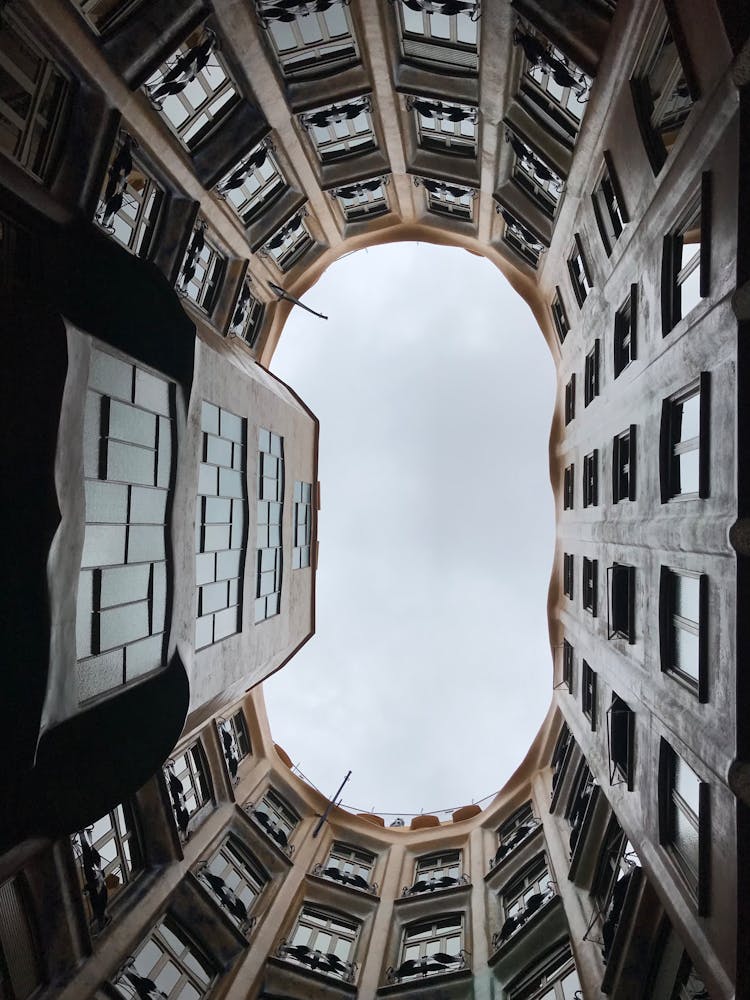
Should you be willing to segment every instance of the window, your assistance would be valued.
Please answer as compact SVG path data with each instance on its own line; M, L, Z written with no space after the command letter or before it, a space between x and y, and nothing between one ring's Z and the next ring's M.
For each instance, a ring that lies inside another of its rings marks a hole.
M11 1000L24 1000L34 994L42 983L42 963L37 941L36 929L34 925L28 889L23 875L17 875L0 885L0 988L2 997Z
M574 373L566 385L565 394L565 425L569 424L575 418L575 398L576 378Z
M579 234L574 234L575 245L568 259L568 269L574 294L579 307L582 307L588 295L593 287L593 283Z
M662 504L671 499L707 498L709 494L709 431L710 409L710 373L702 373L698 380L662 403L660 472Z
M599 795L599 788L587 763L583 759L576 773L571 794L566 809L566 817L571 827L569 843L572 858L579 843L583 844L586 838L581 836L585 829L590 830L590 820L593 810L593 806ZM588 666L583 660L584 668Z
M389 982L413 980L427 976L464 969L466 965L466 958L463 948L463 916L458 913L410 924L404 929L401 947L399 966L394 970L389 968L387 976Z
M566 145L571 146L578 132L585 109L591 81L566 55L539 33L519 21L514 31L513 42L522 48L525 56L520 86L521 103L555 133Z
M91 26L103 34L120 23L141 4L144 0L75 0L77 6Z
M627 639L630 644L635 644L635 567L614 563L607 571L609 596L608 607L609 621L608 638L621 637Z
M404 889L402 895L412 895L418 893L443 889L457 885L463 882L468 884L468 879L461 874L462 859L460 850L451 850L433 854L417 859L415 866L414 880L411 886Z
M637 356L637 349L636 328L638 285L632 283L630 293L625 302L615 314L614 335L613 345L614 351L614 378L618 377L622 372Z
M605 163L598 182L592 194L592 199L595 217L599 231L606 253L610 256L615 243L621 234L625 225L629 220L624 204L622 194L618 183L610 153L605 150L604 155Z
M648 980L649 988L647 994L648 1000L659 1000L665 996L673 1000L712 1000L708 989L674 930L665 918L659 933L654 959Z
M595 731L597 722L596 713L596 703L597 675L591 668L585 659L582 662L582 710L584 714L589 720L591 724L591 729Z
M568 553L564 553L563 562L563 586L564 594L572 600L574 595L574 556Z
M350 15L345 2L321 5L319 10L302 7L301 15L288 6L281 6L274 0L255 0L262 25L266 30L284 77L299 79L316 77L337 72L357 62L357 49Z
M108 911L109 905L136 876L143 866L134 813L130 803L125 802L85 829L71 836L72 849L76 860L80 885L89 923L100 931L110 922Z
M623 699L613 692L611 705L607 711L607 732L610 767L609 779L611 785L624 782L629 791L633 789L634 762L635 714Z
M567 639L563 639L563 681L571 694L573 693L574 681L574 647L569 643Z
M292 569L310 567L311 557L312 519L312 485L308 483L295 482L294 491L294 510L295 528Z
M200 742L195 742L174 758L165 763L164 772L176 821L183 840L187 839L190 820L205 805L212 800L212 792L208 766Z
M597 613L597 561L584 557L583 560L583 605L584 609L590 611L594 617Z
M67 83L58 69L42 52L37 44L11 20L11 13L5 12L0 27L0 150L40 180L49 180L55 165L56 154L63 138L63 128L68 95Z
M540 821L534 816L531 803L527 802L513 813L500 827L497 832L499 846L496 854L489 866L494 867L523 842L539 825Z
M557 287L551 305L553 320L560 344L563 344L570 329L570 325L568 319L564 306L561 293L559 287Z
M564 474L563 505L564 509L573 509L574 505L574 464L572 463L564 469Z
M261 428L259 434L257 526L257 580L255 610L255 622L260 622L279 613L282 578L282 523L284 484L283 437Z
M299 116L300 123L310 136L321 163L325 163L358 155L376 148L376 141L371 110L371 99L366 96L338 104L325 105Z
M660 10L650 46L644 54L640 68L631 80L631 88L638 125L647 155L654 173L659 172L676 140L698 95L697 87L689 63L683 65L677 42L682 46L682 38L677 36L674 30L678 25L669 25L665 11Z
M518 982L512 986L508 995L510 1000L578 1000L581 996L581 988L572 956L569 948L566 944L564 947L556 949L552 955L544 958L531 972L524 972Z
M415 178L415 184L422 184L426 193L427 208L436 213L471 221L473 217L473 199L476 193L474 189L441 181L424 178Z
M126 1000L134 1000L151 995L158 995L169 1000L200 1000L208 995L217 972L183 930L169 916L159 922L133 954L132 959L127 961L113 982L116 994Z
M636 870L641 868L638 856L614 817L612 817L605 834L604 844L597 863L593 886L591 890L597 912L602 921L602 953L605 963L609 961L618 926L624 913L626 896Z
M550 219L554 218L564 186L563 178L530 144L522 135L506 126L505 138L510 144L515 155L512 170L512 177L517 186L528 195L541 211Z
M265 305L252 294L249 280L245 280L241 286L227 331L227 336L238 336L251 347L255 345L262 326L265 312Z
M187 149L193 151L239 101L239 95L218 52L216 36L210 28L198 28L146 82L144 88L151 102Z
M351 222L374 217L386 213L389 209L385 188L388 180L386 176L343 186L334 189L329 193L337 199L347 221Z
M600 340L597 338L592 349L586 356L585 362L584 383L584 405L587 406L599 395L600 388L599 381L600 357Z
M497 948L506 941L555 894L551 878L544 858L538 858L518 877L502 890L500 901L504 920L500 933L493 938L493 943Z
M416 125L418 143L421 148L439 152L473 156L476 154L478 123L478 111L476 107L435 99L407 97L406 102L407 109L413 112Z
M629 429L613 437L612 484L613 503L617 503L623 500L635 500L636 496L636 425L630 425Z
M247 857L242 848L230 837L198 872L199 877L222 907L243 933L248 933L254 922L250 912L266 884L267 876Z
M313 874L321 875L343 884L373 892L377 891L377 884L370 882L375 862L375 855L358 847L336 842L332 846L325 865L317 865L313 870Z
M265 244L260 252L264 255L270 256L278 267L284 272L288 271L307 251L313 245L314 241L303 219L307 211L303 208L282 225Z
M661 668L687 684L692 690L697 691L700 701L706 701L708 697L707 656L708 576L684 570L676 571L662 566L660 584L660 624Z
M332 911L306 904L302 909L287 944L281 946L280 953L285 959L308 966L318 972L333 976L347 982L354 982L356 970L353 960L360 927L359 922Z
M82 702L140 678L162 665L167 625L167 594L166 529L174 462L174 388L167 380L92 346L84 420L83 456L85 500L85 531L78 587L76 627L78 699Z
M596 448L591 454L584 456L583 467L583 504L584 508L598 505L598 451Z
M250 754L250 741L245 718L242 708L226 719L217 719L217 726L226 763L233 781L237 780L239 762Z
M246 467L246 420L204 400L201 413L202 447L199 470L196 527L196 559L197 613L195 637L196 648L205 647L241 630L242 597L248 512L245 471Z
M557 803L557 795L561 786L560 780L567 766L570 754L575 744L569 729L565 723L558 737L552 757L551 764L553 769L552 780L552 799L550 807L550 811L554 810ZM572 661L572 646L570 655Z
M257 805L248 804L247 809L254 818L263 828L270 837L285 850L290 846L289 841L293 832L299 823L300 818L291 806L274 790L269 787Z
M423 5L397 0L396 4L401 32L404 61L427 64L428 69L461 71L474 74L478 68L478 34L479 0L468 0L462 12L454 14L443 13Z
M662 335L666 335L697 306L701 299L710 294L710 235L711 175L705 172L702 177L701 194L689 207L682 220L671 233L665 236L663 245L661 298L662 302Z
M541 255L546 251L546 246L540 237L523 222L520 217L501 204L496 204L496 211L501 214L505 223L502 236L504 242L529 265L535 270L538 266Z
M177 291L192 302L207 314L211 314L217 302L225 274L227 259L213 242L205 236L207 227L205 222L199 221L191 237L176 286Z
M217 194L224 199L241 220L245 226L249 226L258 216L269 208L289 187L276 160L269 140L263 140L235 165L222 179L216 187Z
M709 788L683 759L663 738L661 743L659 784L660 800L660 840L669 850L693 895L697 898L699 913L706 913L706 888L705 883L706 861L705 855L708 845L708 820Z
M130 136L125 134L110 163L97 208L95 220L100 227L136 256L147 258L152 247L164 194L132 156L134 143Z

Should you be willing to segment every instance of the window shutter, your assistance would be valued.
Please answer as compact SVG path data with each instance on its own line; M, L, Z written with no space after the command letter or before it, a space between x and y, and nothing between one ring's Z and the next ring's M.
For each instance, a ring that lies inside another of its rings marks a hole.
M598 201L597 196L598 188L591 194L592 202L595 218L602 242L607 256L611 256L611 240L606 230L600 207Z
M700 258L700 294L703 298L710 296L711 240L711 206L712 180L711 173L707 171L702 173L701 182L701 235Z
M662 337L667 335L674 326L675 318L674 300L675 296L674 242L675 237L671 234L664 237L663 242L661 286L662 330Z
M636 425L630 425L629 434L629 487L628 498L632 501L636 499L636 470L637 462L636 439Z
M672 665L671 634L673 607L673 594L674 578L672 573L666 566L660 566L659 598L659 633L660 665L663 672L668 671Z
M632 566L627 568L627 585L628 615L628 640L629 644L635 644L635 567Z
M574 233L574 238L579 255L581 260L582 266L588 282L592 288L594 285L586 256L579 233Z
M598 396L600 389L599 382L600 360L600 339L596 338L594 346L594 394Z
M623 198L622 191L611 153L609 150L603 150L603 156L612 187L617 201L621 217L624 223L630 222L630 217Z
M699 497L704 499L710 497L710 372L702 372L700 376L700 413L699 420L700 424L699 437Z
M630 351L631 360L637 360L637 333L638 323L637 319L638 313L638 283L631 284L630 299L631 344Z
M612 499L613 503L617 503L619 499L618 491L619 481L619 437L614 435L612 450Z
M662 403L662 408L660 430L659 461L660 473L660 485L661 503L669 502L670 496L671 441L670 426L671 404L669 399L665 399Z
M597 574L598 564L597 560L592 560L592 572L591 576L592 580L592 614L595 618L597 615Z
M698 693L700 702L705 703L709 701L708 680L708 626L709 604L709 577L705 574L701 574L699 581L699 659L698 663L699 681L699 688Z
M592 506L598 506L598 448L593 450L591 462L592 466L591 472L592 480L592 492L591 490Z
M571 421L575 416L576 390L576 377L575 373L573 373L570 380L571 402L570 413Z

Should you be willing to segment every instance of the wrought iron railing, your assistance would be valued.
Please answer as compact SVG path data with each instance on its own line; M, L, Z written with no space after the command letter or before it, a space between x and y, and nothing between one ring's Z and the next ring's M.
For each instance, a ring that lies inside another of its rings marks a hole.
M453 955L446 953L438 952L419 959L410 959L405 961L397 968L389 967L386 971L386 981L389 985L397 983L404 979L416 977L425 977L438 974L459 971L468 967L467 958L471 954L462 948L457 954Z
M326 953L302 944L294 945L287 942L283 937L277 946L276 953L277 957L303 965L311 970L336 977L347 983L354 983L357 973L357 964L342 959L334 953Z
M362 876L354 873L344 872L334 866L324 867L322 863L317 863L312 870L313 875L326 878L344 885L363 890L376 896L378 889L378 882L369 882Z
M523 926L551 900L557 895L555 887L551 885L543 892L534 893L526 901L525 909L518 914L507 917L500 931L494 933L492 939L492 948L497 950L518 933Z
M271 816L262 809L256 807L254 803L248 802L243 805L243 810L286 855L291 858L294 852L294 845L289 843L287 835L285 830L273 820Z
M512 834L501 842L495 855L489 861L490 870L497 866L506 856L514 850L541 825L541 820L536 817L532 817L514 830Z

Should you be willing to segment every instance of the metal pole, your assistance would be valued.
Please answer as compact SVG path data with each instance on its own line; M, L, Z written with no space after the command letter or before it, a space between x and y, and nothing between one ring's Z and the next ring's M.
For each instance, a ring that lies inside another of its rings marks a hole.
M312 838L316 838L320 830L327 818L332 808L337 804L336 800L351 775L351 770L349 770L335 794L330 800L326 808L312 834Z
M323 314L318 312L307 306L295 297L290 295L282 288L273 282L268 282L269 286L279 297L299 306L319 318L326 320L329 318Z

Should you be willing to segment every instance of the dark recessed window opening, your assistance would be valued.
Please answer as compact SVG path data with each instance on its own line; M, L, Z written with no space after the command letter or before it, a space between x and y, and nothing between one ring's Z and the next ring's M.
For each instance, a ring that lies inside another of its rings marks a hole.
M583 605L584 609L590 611L594 617L597 613L597 569L598 565L597 561L584 557L582 578L583 586Z
M678 498L682 499L705 498L709 497L709 440L710 418L710 373L705 372L693 383L663 402L662 411L660 445L660 463L661 497L662 503Z
M597 338L592 349L587 355L585 360L584 383L584 405L587 407L599 394L600 388L599 381L600 359L600 340Z
M629 791L633 789L635 725L635 715L624 700L613 692L611 705L607 711L607 731L610 766L609 779L611 784L625 783Z
M621 373L637 356L636 324L638 284L632 284L629 296L615 315L613 348L614 376L616 379Z
M613 503L617 503L623 500L635 500L636 496L636 425L631 425L629 429L613 437L612 483Z
M583 713L589 720L591 725L591 729L595 731L597 721L596 712L597 674L591 668L585 659L582 662L582 709Z
M583 466L583 504L584 508L598 505L598 451L596 448L592 453L584 457Z
M609 617L608 638L621 637L627 639L630 644L635 644L635 567L614 563L608 570L607 574L608 590L608 611Z

